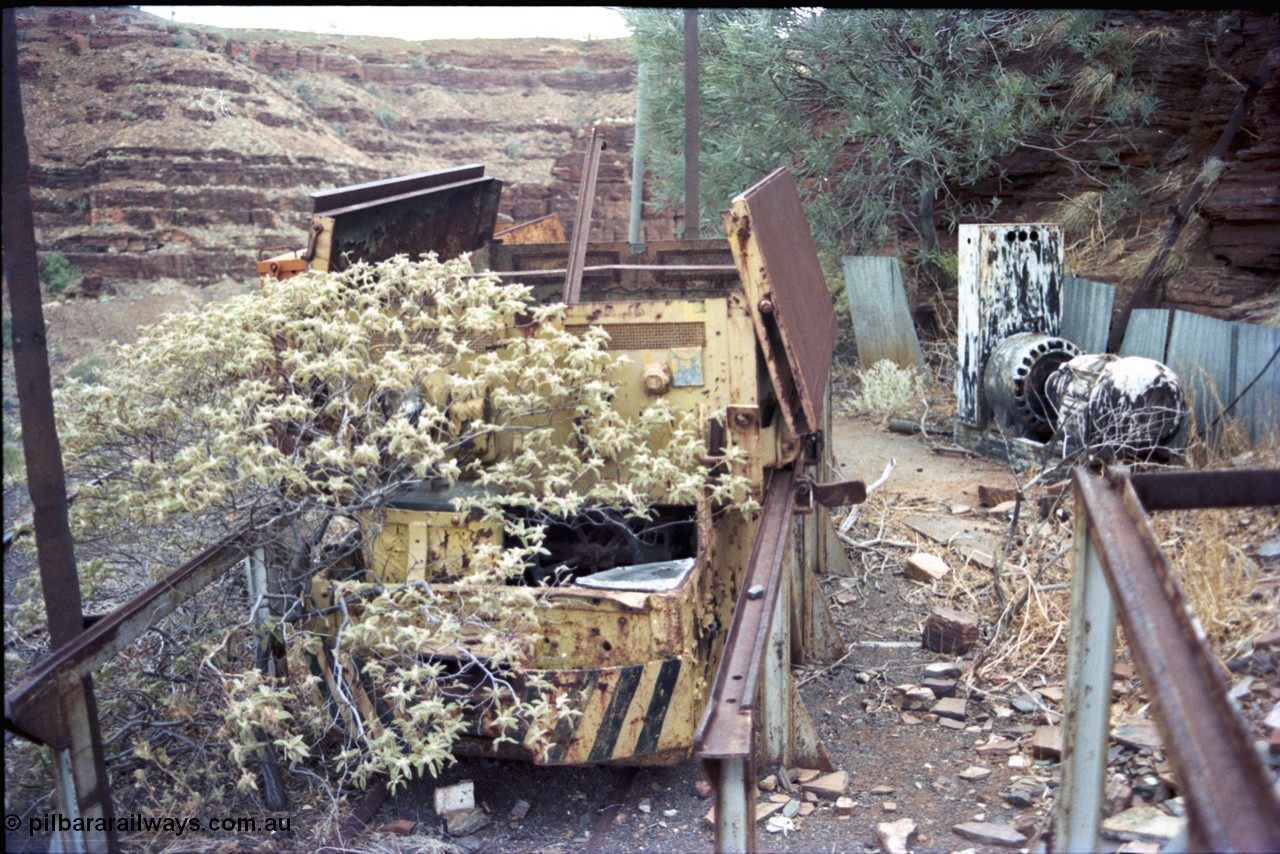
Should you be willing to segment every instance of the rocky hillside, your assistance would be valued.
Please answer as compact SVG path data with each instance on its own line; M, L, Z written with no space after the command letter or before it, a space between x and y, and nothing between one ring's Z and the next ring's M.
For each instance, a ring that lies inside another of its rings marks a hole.
M555 212L571 223L586 129L598 125L610 145L602 164L592 237L615 240L626 236L630 188L629 148L634 114L633 64L620 40L588 42L543 40L410 42L393 39L202 29L171 24L134 9L30 9L18 14L20 65L32 166L32 191L40 249L59 252L86 274L84 291L113 290L128 283L170 277L197 285L250 280L258 250L300 244L311 212L309 192L365 181L479 161L505 183L502 212L518 222ZM655 223L654 237L670 233Z
M1069 272L1119 285L1123 299L1140 277L1154 247L1172 223L1171 208L1179 203L1196 180L1241 100L1246 81L1253 79L1265 57L1266 65L1253 106L1227 150L1220 173L1178 242L1165 295L1173 307L1239 320L1278 322L1280 315L1280 45L1280 17L1276 13L1146 10L1111 13L1109 23L1126 29L1143 44L1134 59L1134 76L1153 85L1158 104L1149 125L1135 136L1135 145L1119 155L1124 163L1154 169L1154 179L1133 202L1135 212L1101 240L1101 231L1079 215L1096 203L1086 194L1099 188L1074 178L1062 158L1027 147L1002 161L1002 182L985 182L971 189L977 197L999 196L1001 216L1010 221L1064 221L1062 202L1072 197L1087 203L1075 209L1079 220L1067 243L1091 244L1088 252L1067 253Z
M61 253L86 274L83 291L90 294L166 277L194 285L249 282L258 250L299 245L311 209L308 193L352 183L478 161L505 182L502 215L521 222L555 211L571 226L586 130L598 125L608 140L593 219L593 239L623 239L627 232L634 105L634 64L621 40L586 42L542 40L408 42L397 39L204 29L175 25L133 9L29 9L18 14L20 60L40 248ZM1136 282L1148 252L1170 222L1168 210L1194 180L1278 30L1275 14L1147 11L1115 14L1115 23L1161 33L1137 59L1137 72L1155 83L1161 107L1127 160L1156 167L1164 180L1138 198L1137 214L1107 238L1104 252L1075 253L1072 272L1108 282ZM1213 189L1180 246L1181 271L1167 292L1172 304L1236 319L1261 319L1275 314L1280 265L1280 50L1272 50L1268 77ZM1056 205L1091 188L1072 181L1061 159L1026 149L1005 162L1005 180L972 191L1002 198L1001 217L1011 221L1053 218ZM645 238L671 237L675 218L649 216Z

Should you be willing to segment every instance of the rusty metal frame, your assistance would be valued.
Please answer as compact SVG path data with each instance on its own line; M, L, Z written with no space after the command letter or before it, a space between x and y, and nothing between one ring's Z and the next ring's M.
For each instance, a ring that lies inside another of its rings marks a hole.
M791 676L791 664L806 656L805 640L816 640L822 615L815 613L811 602L803 602L805 582L816 585L808 575L818 557L816 515L801 517L801 525L796 526L795 488L801 476L794 467L776 471L765 493L762 511L712 693L695 738L695 751L704 775L714 786L716 851L755 851L754 779L758 755L769 767L802 765L828 771L833 769Z
M584 161L571 243L571 250L565 275L562 301L569 306L580 300L583 271L587 251L600 157L605 145L603 137L599 136L597 129L593 127L588 142L588 148Z
M1190 847L1219 851L1280 851L1280 803L1243 722L1228 698L1226 685L1150 524L1147 510L1280 505L1280 469L1129 475L1126 469L1115 469L1098 479L1077 468L1072 482L1078 506L1076 529L1077 551L1072 608L1072 634L1068 664L1063 784L1056 808L1051 851L1097 850L1109 717L1110 676L1115 617L1118 613L1142 680L1154 700L1157 726L1186 793Z
M831 369L831 357L837 330L836 316L792 174L785 166L770 174L734 198L731 210L724 215L723 223L785 422L795 437L815 433L821 429L821 407Z
M31 740L61 749L67 748L71 737L57 698L67 687L78 683L227 570L249 557L255 545L254 538L246 532L239 532L212 546L107 616L97 621L72 641L46 657L13 689L4 695L5 728Z
M781 600L784 565L793 516L794 469L777 471L764 496L762 514L751 551L712 695L695 739L696 753L704 772L715 788L715 830L717 851L754 851L753 787L755 759L756 707L769 639L770 625Z
M380 203L461 182L474 180L484 177L484 164L469 164L460 166L363 183L310 194L313 202L313 213L331 215L336 211L370 203Z

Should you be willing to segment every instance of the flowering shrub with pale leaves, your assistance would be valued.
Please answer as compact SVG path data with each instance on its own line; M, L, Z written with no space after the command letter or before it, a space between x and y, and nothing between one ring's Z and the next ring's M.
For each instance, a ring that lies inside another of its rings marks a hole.
M538 635L551 601L532 588L511 583L541 551L545 524L597 507L644 518L657 505L742 506L750 492L744 478L725 475L709 483L698 456L705 453L704 427L693 414L656 402L637 417L627 418L612 409L614 359L601 329L575 334L560 327L563 307L534 304L527 288L474 272L467 259L414 261L402 256L377 264L356 263L341 273L308 273L194 314L169 317L119 353L100 384L71 381L58 395L59 427L68 473L79 486L70 517L79 542L112 543L88 563L100 580L148 552L158 575L219 536L247 528L270 542L283 570L284 588L269 604L273 616L247 646L265 645L271 632L290 650L289 679L271 675L227 641L238 631L252 636L251 623L219 630L197 674L219 686L224 705L222 731L242 791L257 787L254 758L271 749L294 765L317 762L360 786L385 773L393 786L446 765L468 715L481 714L494 729L549 734L556 722L578 711L524 668L529 638ZM335 548L335 525L367 525L398 489L426 478L473 482L489 489L465 506L503 524L503 542L478 547L454 596L436 596L426 582L382 586L362 577L332 582L328 628L318 633L303 610L314 573L361 546L348 538ZM340 720L310 698L318 680L297 657L325 641L332 645L337 667L352 666L345 652L359 651L364 671L396 714L392 723L367 722L348 696ZM464 656L457 638L479 638L485 654ZM457 691L460 677L475 690Z

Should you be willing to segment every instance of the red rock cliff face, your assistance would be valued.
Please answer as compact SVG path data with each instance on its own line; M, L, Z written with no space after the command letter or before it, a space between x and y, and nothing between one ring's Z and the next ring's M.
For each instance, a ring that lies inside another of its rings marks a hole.
M200 286L225 280L250 281L258 251L298 247L305 236L312 191L472 162L486 163L489 174L504 181L503 213L517 222L557 212L571 227L585 132L597 125L608 141L593 219L593 238L625 238L629 211L634 66L623 44L616 41L585 43L551 40L424 42L295 34L251 40L236 33L172 25L134 9L31 9L18 16L25 113L32 156L32 190L40 249L60 252L86 273L87 291L169 276ZM669 236L671 225L653 222L648 237Z
M1275 316L1280 278L1280 49L1275 48L1280 15L1243 12L1148 12L1113 12L1110 23L1141 32L1163 27L1173 38L1152 41L1136 58L1134 76L1153 85L1158 106L1149 126L1136 135L1136 147L1122 153L1122 162L1154 168L1163 182L1140 200L1139 210L1114 233L1126 250L1071 272L1121 287L1117 305L1128 297L1142 272L1141 254L1161 238L1172 221L1171 209L1191 186L1241 100L1245 83L1267 59L1259 92L1242 128L1233 138L1219 178L1201 204L1201 216L1189 222L1178 247L1186 268L1165 283L1167 305L1231 319L1262 320ZM998 195L1003 202L1000 215L1008 220L1052 220L1052 209L1063 200L1094 188L1075 178L1063 162L1044 152L1024 148L1003 162L1004 182L983 182L968 198Z

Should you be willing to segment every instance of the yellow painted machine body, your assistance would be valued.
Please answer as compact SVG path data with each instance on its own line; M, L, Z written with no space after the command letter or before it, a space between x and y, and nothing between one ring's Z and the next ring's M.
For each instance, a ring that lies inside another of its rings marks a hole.
M493 746L498 734L481 719L457 747L460 754L519 756L543 764L670 764L690 759L698 719L706 703L758 519L732 510L714 514L709 506L664 509L674 518L684 518L694 530L692 566L676 587L658 591L592 588L570 584L548 588L541 594L553 600L544 635L529 640L525 666L567 695L582 715L561 723L550 750L540 751L518 731L515 745ZM749 476L755 498L761 498L766 470L794 456L797 448L780 416L762 427L761 400L769 398L769 385L742 292L730 292L726 297L689 300L583 303L569 307L564 322L568 329L603 326L610 335L609 348L616 357L614 406L624 415L635 415L661 395L674 407L706 415L725 412L724 443L742 448L741 473ZM501 526L451 509L447 500L457 492L443 488L436 500L405 497L387 509L366 549L365 561L384 585L426 580L436 595L449 597L456 588L437 579L457 576L479 544L501 540ZM366 728L378 729L380 713L375 689L361 680L357 667L346 666L343 695L355 698ZM312 669L325 680L322 690L331 698L335 689L332 661L315 659ZM496 458L512 451L502 438L488 453ZM314 596L323 607L323 578ZM651 379L657 374L664 378L657 388Z
M594 583L592 574L537 591L555 602L543 634L524 640L525 668L568 695L581 714L560 721L549 749L540 750L520 732L499 747L491 719L479 717L456 748L458 754L515 756L544 764L675 764L691 758L696 728L709 700L760 520L759 513L705 506L661 508L682 537L646 559L679 565L679 572L662 584ZM652 243L638 256L630 243L588 245L581 301L568 307L563 323L568 330L604 327L616 357L614 406L623 415L635 415L661 396L673 407L696 414L707 435L706 465L714 468L726 447L737 447L734 464L749 480L756 500L763 497L771 470L794 463L802 453L798 424L815 430L811 399L791 386L803 373L786 362L792 345L772 315L773 286L760 259L738 248L752 243L749 230L737 222L729 240ZM474 488L463 484L394 501L365 543L365 563L382 585L426 581L436 597L454 595L453 579L478 545L502 536L500 527L455 511L450 490ZM344 648L340 662L329 645L309 662L324 700L351 724L351 703L334 703L335 694L354 699L364 730L376 732L390 713L360 666L360 651ZM488 242L475 261L534 287L540 298L558 301L569 245ZM379 220L362 204L321 212L319 199L306 255L309 267L325 269L336 253L365 245ZM475 189L475 198L496 204L496 195L476 177L432 191L450 198ZM321 575L312 586L312 603L320 613L330 604L331 584ZM511 453L510 438L500 438L483 451L492 460ZM436 226L411 211L396 213L425 234ZM456 643L483 657L484 637L459 637ZM331 616L314 618L309 628L321 632L337 630ZM374 236L386 245L401 239L388 227ZM359 227L343 224L348 210L361 216ZM355 191L330 204L360 199Z

